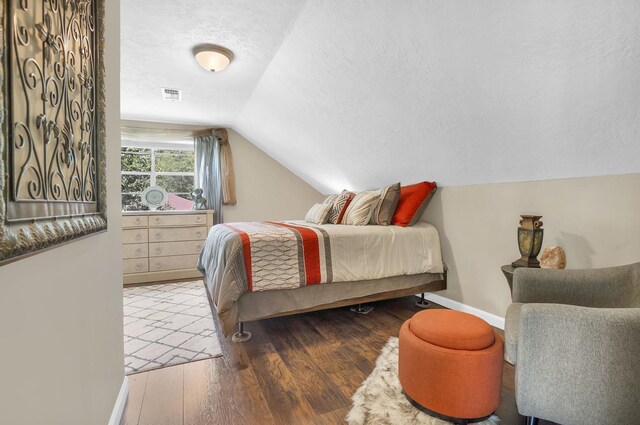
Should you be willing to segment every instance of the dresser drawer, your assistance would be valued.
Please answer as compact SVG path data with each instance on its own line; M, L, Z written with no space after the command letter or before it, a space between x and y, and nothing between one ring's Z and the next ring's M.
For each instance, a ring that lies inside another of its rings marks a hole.
M207 235L207 231L206 227L188 227L184 228L149 228L149 234L150 242L160 242L183 241L204 240Z
M126 259L140 258L144 258L148 257L149 250L147 243L142 243L138 244L127 244L123 245L123 258Z
M156 257L191 254L199 254L203 246L204 242L202 241L186 241L182 242L171 242L149 243L149 257Z
M139 243L148 242L148 231L145 227L145 229L129 229L123 230L123 244L135 243Z
M149 225L153 227L156 226L185 226L202 225L206 225L207 221L206 214L195 214L173 215L167 214L165 215L155 215L149 217Z
M149 261L146 257L142 259L123 259L123 273L126 274L146 272L150 271L149 270Z
M123 216L122 219L122 228L143 227L148 227L148 216Z
M149 261L150 271L163 271L168 270L191 269L197 268L196 267L198 259L198 255L184 255L180 256L171 256L150 258Z

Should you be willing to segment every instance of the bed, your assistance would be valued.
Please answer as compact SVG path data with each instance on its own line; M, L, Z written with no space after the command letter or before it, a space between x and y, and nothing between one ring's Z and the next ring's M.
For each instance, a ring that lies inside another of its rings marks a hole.
M419 293L446 289L446 274L441 255L439 235L435 227L427 223L418 223L412 227L389 226L355 226L327 224L319 225L298 221L252 222L220 224L212 227L199 257L198 268L203 275L208 294L225 336L230 335L238 324L262 319L399 297Z

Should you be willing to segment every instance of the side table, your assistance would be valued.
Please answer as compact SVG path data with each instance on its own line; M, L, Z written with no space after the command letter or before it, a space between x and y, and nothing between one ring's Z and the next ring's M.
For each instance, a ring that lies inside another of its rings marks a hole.
M513 288L513 275L515 268L511 265L502 265L501 269L506 279L510 289L511 294L512 294Z

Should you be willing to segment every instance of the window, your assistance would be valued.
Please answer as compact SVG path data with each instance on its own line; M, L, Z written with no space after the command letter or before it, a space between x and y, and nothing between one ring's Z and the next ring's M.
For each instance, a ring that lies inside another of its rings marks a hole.
M158 146L148 147L138 146L122 146L121 151L121 163L122 175L121 179L122 209L126 211L147 210L148 208L141 203L141 193L149 186L159 186L165 189L169 194L168 202L159 209L164 210L188 210L192 208L191 192L193 191L195 183L194 176L194 167L195 163L194 152L192 148L171 146L167 148Z

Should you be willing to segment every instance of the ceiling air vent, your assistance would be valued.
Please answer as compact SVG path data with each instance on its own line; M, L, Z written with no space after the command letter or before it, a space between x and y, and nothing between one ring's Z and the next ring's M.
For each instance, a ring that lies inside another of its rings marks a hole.
M168 101L181 101L182 99L182 94L181 90L177 89L165 88L161 88L162 98L163 100Z

